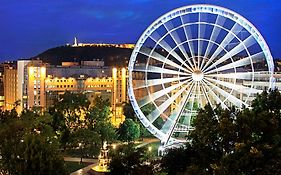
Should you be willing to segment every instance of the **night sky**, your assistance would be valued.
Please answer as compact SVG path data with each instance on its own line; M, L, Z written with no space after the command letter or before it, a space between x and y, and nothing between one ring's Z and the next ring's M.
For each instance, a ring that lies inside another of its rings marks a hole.
M80 42L99 43L135 43L144 30L155 20L160 16L169 11L175 8L187 5L205 3L222 6L231 9L245 17L256 26L264 37L269 46L274 58L281 58L281 27L281 0L79 0L5 0L1 0L0 11L0 61L7 60L13 60L21 58L28 58L36 55L50 48L72 43L75 36L77 36Z

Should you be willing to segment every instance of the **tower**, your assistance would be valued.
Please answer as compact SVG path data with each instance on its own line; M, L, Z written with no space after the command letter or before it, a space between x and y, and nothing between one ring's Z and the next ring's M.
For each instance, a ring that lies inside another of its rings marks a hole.
M78 41L77 37L74 37L74 42L73 46L76 47L78 47Z

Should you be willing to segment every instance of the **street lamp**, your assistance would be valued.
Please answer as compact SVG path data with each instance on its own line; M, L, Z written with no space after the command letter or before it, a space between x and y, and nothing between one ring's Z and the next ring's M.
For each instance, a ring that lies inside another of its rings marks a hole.
M116 144L113 144L112 147L115 151L116 148Z

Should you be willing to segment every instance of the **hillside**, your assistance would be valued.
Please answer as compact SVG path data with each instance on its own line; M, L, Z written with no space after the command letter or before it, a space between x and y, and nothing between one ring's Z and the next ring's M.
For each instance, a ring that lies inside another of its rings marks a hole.
M104 60L106 66L127 66L132 50L132 49L123 48L109 47L98 47L88 46L82 47L60 46L62 47L58 47L49 49L42 53L32 58L32 59L39 58L45 62L49 63L53 65L61 65L61 62L72 61L94 60Z

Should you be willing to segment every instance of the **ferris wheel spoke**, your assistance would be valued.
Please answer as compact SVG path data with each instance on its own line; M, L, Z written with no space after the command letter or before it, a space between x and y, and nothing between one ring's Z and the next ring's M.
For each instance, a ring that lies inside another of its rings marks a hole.
M217 15L215 23L213 24L213 28L209 42L208 43L207 50L205 52L204 58L211 57L210 52L213 46L213 43L211 42L210 41L214 41L212 42L217 43L216 41L222 29L226 30L224 29L226 28L222 27L224 24L226 20L225 18L219 15ZM204 64L201 64L200 68L202 71ZM208 61L209 63L209 60Z
M247 104L230 93L222 89L209 81L205 79L205 81L209 82L207 83L209 84L220 94L226 98L226 100L230 101L231 103L239 108L242 108L244 104L245 107L248 107L248 104Z
M184 32L188 45L191 56L193 59L193 63L192 65L194 66L192 66L195 70L195 63L196 63L194 59L195 55L195 53L194 48L192 44L191 45L189 41L192 37L192 33L188 25L187 27L183 21L183 19L181 15L180 17L181 21L184 31Z
M152 123L169 107L170 107L173 102L187 89L190 83L193 83L191 82L183 88L179 90L167 100L159 106L147 116L148 120Z
M269 78L270 75L269 75L267 71L263 72L244 72L228 73L211 74L203 75L207 77L208 77L212 78L210 77L221 78L233 79L248 80L253 80L253 78L258 79L265 78Z
M260 52L255 54L239 60L233 62L226 65L224 65L215 69L213 69L209 71L205 72L205 74L207 74L215 72L223 71L231 69L240 67L249 65L253 63L256 63L264 61L264 53L262 52Z
M208 43L204 56L204 58L207 58L209 55L212 48L214 44L213 42L209 42L212 41L216 41L216 39L218 36L220 32L221 28L219 27L217 27L218 22L220 17L221 16L217 15L215 25L213 25L212 33L211 34L210 39ZM205 62L205 59L203 59L203 61L200 67L201 71L202 69L202 68Z
M140 100L138 102L139 106L142 107L147 104L154 101L155 100L164 95L165 95L175 89L178 88L183 85L189 82L190 80L191 82L191 79L187 79L189 80L186 80L182 82L178 83L174 85L172 85L167 88L165 88L159 91L153 93L146 96Z
M254 78L255 73L253 72L237 72L235 73L223 73L213 74L209 74L205 75L206 77L213 78L222 78L233 79L248 80L252 80L253 76Z
M148 87L153 86L169 83L173 82L178 81L189 79L191 79L191 76L187 77L181 77L171 78L167 78L161 79L163 78L157 79L150 79L145 82L144 79L141 83L137 83L134 87L134 90Z
M203 70L220 54L226 46L230 45L229 44L242 29L242 28L239 24L235 23L234 25L226 36L220 44L212 55L211 57L203 68Z
M222 86L226 87L231 90L233 89L234 90L237 92L248 95L248 94L255 93L259 93L263 91L261 90L259 90L247 87L242 85L238 85L233 83L231 83L224 81L223 81L209 78L205 78L208 80L218 84Z
M196 67L199 69L200 65L201 53L202 48L202 44L200 40L201 38L201 34L202 36L201 31L201 26L204 26L200 24L201 18L201 14L199 11L198 16L198 23L199 21L198 26L198 40L197 45L198 43L197 48L197 60L198 58L197 63L198 63Z
M199 97L198 95L198 101L200 102L199 105L200 103L200 108L204 107L203 106L203 102L204 104L203 99L204 94L202 86L202 82L198 82L199 92L198 93Z
M213 88L211 88L206 84L209 83L205 80L201 82L203 83L203 85L208 89L211 96L216 102L216 103L221 105L223 109L229 109L225 104L217 95L212 89Z
M207 101L210 105L213 110L214 108L214 107L207 93L207 91L205 87L206 86L203 80L201 83L202 84L202 88L204 96Z
M173 135L174 128L175 128L178 121L180 117L181 116L185 106L186 106L187 102L190 97L191 92L194 86L194 82L192 82L192 84L188 87L190 87L187 94L182 99L180 103L181 104L179 108L176 109L178 110L174 110L170 116L166 121L162 127L161 130L162 131L165 133L166 133L166 138L165 136L164 142L167 143L171 137L172 133Z
M150 57L154 59L162 62L163 63L167 64L176 68L178 68L187 72L191 73L192 69L189 67L187 68L189 69L187 69L172 61L168 59L167 59L163 56L155 51L153 51L149 48L145 47L142 47L139 52L140 53L146 56Z
M218 78L222 78L233 79L248 80L252 80L254 76L255 78L256 76L255 77L256 73L258 77L259 75L259 73L251 72L238 72L234 73L223 73L213 74L209 74L205 75L206 77L215 78L213 77Z
M176 48L179 48L181 52L184 56L186 60L189 60L189 57L186 52L185 48L183 47L181 43L182 43L178 34L176 30L171 31L171 30L169 29L174 27L170 25L172 25L170 22L168 26L168 23L165 23L163 24L166 29L171 37L175 43L176 44ZM190 61L187 62L189 63L191 67L188 67L192 72L192 68L193 66ZM172 50L174 50L173 48Z
M161 38L159 34L155 33L154 36L149 36L149 38L151 38L155 43L156 41L156 45L159 44L159 46L160 46L170 54L176 59L180 62L181 62L182 65L186 66L186 68L190 68L189 67L185 62L171 47L163 38Z
M245 47L247 48L251 46L256 42L254 37L251 34L248 38L241 42L231 50L223 56L220 58L210 66L208 67L204 70L203 71L205 72L211 69L212 68L213 68L217 65L234 56L245 49ZM207 65L206 63L205 67Z
M183 123L187 125L190 125L190 121L193 113L193 109L195 101L196 95L195 96L196 92L196 91L198 87L197 81L194 86L195 86L194 88L194 92L192 94L190 98L191 100L191 102L189 106L190 108L188 110L187 116L185 117Z
M178 75L182 75L189 76L190 74L182 72L181 72L174 70L164 68L155 66L148 65L150 66L145 67L147 66L141 66L135 67L133 71L140 72L145 72L154 73L163 74L161 73L165 74Z

